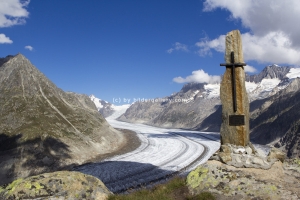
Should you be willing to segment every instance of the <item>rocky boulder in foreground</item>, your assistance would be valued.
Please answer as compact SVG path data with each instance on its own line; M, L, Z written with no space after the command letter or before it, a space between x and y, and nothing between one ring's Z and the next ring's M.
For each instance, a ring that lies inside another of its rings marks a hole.
M241 146L237 146L230 144L224 144L226 145L221 145L220 150L214 153L210 160L215 160L223 162L225 164L230 165L235 167L239 167L264 169L270 169L275 162L279 160L279 161L284 162L285 158L285 153L274 147L270 148L268 154L268 155L260 149L256 149L251 143L248 147L248 145L245 147Z
M191 193L194 194L198 194L205 191L211 192L217 199L227 200L258 199L270 199L274 200L279 199L295 200L300 198L300 165L294 161L281 163L280 161L277 162L268 170L249 168L238 168L224 164L218 161L212 160L200 166L188 174L187 180L187 184Z
M84 174L79 172L57 171L59 172L41 174L36 176L32 176L24 179L18 179L13 182L4 188L0 188L0 199L12 200L23 199L37 199L41 200L56 199L62 200L66 199L79 200L83 199L90 200L98 200L107 199L108 195L112 194L100 180L92 176Z

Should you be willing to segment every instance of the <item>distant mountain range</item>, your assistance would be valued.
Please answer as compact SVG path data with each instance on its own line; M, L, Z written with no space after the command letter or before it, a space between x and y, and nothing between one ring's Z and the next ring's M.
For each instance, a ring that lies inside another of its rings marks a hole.
M210 123L206 123L210 115L217 111L221 104L219 96L220 94L220 84L188 83L177 93L171 95L163 98L168 101L155 103L149 102L136 102L118 119L123 121L143 123L156 126L170 128L184 128L205 130L214 131L219 131L219 127L210 126ZM271 65L273 66L268 66L260 73L256 75L247 76L246 88L251 102L258 99L263 99L273 95L287 86L300 71L298 68L280 67L277 65ZM213 119L219 122L220 124L220 119Z
M17 178L55 170L70 165L82 163L99 155L111 152L117 149L124 141L123 135L111 127L99 113L94 104L88 96L64 91L58 88L22 55L19 54L15 56L8 56L4 58L0 58L0 161L0 185L11 181Z
M251 121L250 120L251 136L252 140L261 144L275 144L279 147L286 148L288 155L293 157L300 154L297 145L300 138L296 139L299 135L299 124L300 116L298 116L298 109L296 109L298 105L297 96L300 91L297 87L300 75L300 69L286 66L282 67L275 64L265 67L259 74L253 75L246 75L246 88L249 94ZM209 131L220 132L221 116L222 109L220 99L220 84L188 83L178 92L163 98L166 101L156 102L136 102L129 107L124 114L119 117L118 120L134 123L142 123L158 127L173 128L180 128L193 129L203 131Z

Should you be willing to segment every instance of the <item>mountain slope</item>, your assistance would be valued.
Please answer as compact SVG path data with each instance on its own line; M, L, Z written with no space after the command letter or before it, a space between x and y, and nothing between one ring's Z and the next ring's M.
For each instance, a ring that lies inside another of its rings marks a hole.
M22 55L20 54L14 56L9 56L0 60L0 105L0 157L3 161L0 165L1 169L5 169L0 174L0 184L16 178L53 170L74 163L81 163L98 155L110 152L116 150L123 142L124 138L119 132L113 129L99 113L93 103L88 96L72 93L67 93L58 88L49 80Z
M252 118L250 122L251 134L251 139L255 142L261 144L267 144L269 143L276 144L276 147L281 147L286 150L288 157L299 157L300 153L299 145L300 143L300 101L299 103L300 95L300 78L296 78L284 89L276 94L266 99L261 100L252 102L251 107Z
M130 106L124 114L117 119L124 121L138 123L143 123L155 126L167 128L194 128L200 123L208 116L217 110L220 100L217 93L214 88L219 86L216 84L212 84L206 85L198 83L189 83L184 86L181 91L170 96L163 98L155 99L154 101L140 102L136 102Z

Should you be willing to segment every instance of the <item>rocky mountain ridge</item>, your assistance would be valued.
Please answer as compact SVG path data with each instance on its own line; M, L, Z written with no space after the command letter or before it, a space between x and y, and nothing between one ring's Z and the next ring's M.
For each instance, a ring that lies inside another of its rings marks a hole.
M100 154L104 154L115 150L123 144L124 140L123 135L111 127L99 113L93 103L88 96L64 91L58 88L48 79L22 55L19 54L15 56L9 56L0 60L0 103L0 168L2 169L0 173L0 185L13 180L17 178L52 171L69 165L82 163Z
M276 64L272 64L274 65L270 65L264 68L259 74L251 75L246 74L246 81L249 82L253 82L258 83L262 81L264 79L276 79L276 78L281 80L287 77L285 76L291 71L289 70L293 67L286 66L282 66L282 67Z
M138 123L143 123L159 127L176 128L194 128L203 130L218 131L215 129L211 129L206 125L205 120L211 115L218 110L221 104L219 96L220 84L188 83L187 83L183 87L179 92L163 98L169 100L165 102L137 102L133 104L119 120L124 121ZM267 66L262 72L257 75L247 75L246 87L249 95L250 101L257 99L263 99L272 95L285 88L291 80L286 76L292 68L290 67L280 67L276 65L271 66Z

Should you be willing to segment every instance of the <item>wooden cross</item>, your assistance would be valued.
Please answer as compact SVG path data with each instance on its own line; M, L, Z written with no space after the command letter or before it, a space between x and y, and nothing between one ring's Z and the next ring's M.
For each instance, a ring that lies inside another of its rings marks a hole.
M232 50L231 55L231 63L221 63L220 66L232 67L231 68L232 82L232 88L233 104L233 109L235 113L237 110L237 105L236 94L236 90L235 73L235 67L242 67L248 65L245 63L235 63L234 58L234 53Z

